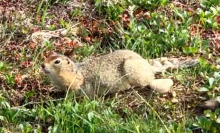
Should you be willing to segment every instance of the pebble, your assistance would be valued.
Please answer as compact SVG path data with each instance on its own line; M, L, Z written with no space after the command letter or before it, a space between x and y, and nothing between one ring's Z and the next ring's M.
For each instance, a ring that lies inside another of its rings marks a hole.
M172 98L171 102L174 103L178 103L180 101L178 99L174 98Z
M177 95L175 91L172 91L172 96L175 98Z
M200 105L200 107L206 109L210 109L214 111L217 107L218 108L220 103L219 103L217 98L213 98L211 99L207 101L206 101Z

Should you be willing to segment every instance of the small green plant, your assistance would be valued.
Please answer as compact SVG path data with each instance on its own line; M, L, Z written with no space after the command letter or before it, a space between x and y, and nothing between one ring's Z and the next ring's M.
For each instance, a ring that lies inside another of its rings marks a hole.
M122 13L124 10L123 6L120 4L122 3L111 1L102 2L101 0L95 0L95 5L98 10L99 14L104 16L110 20L114 20L114 21L119 19L119 15L122 14Z
M220 109L218 108L214 111L216 112L212 112L211 110L205 110L204 112L204 116L201 116L197 117L197 121L193 124L196 128L200 128L202 132L209 133L217 133L220 129ZM202 75L205 76L207 80L207 84L200 88L199 91L204 93L204 92L208 94L211 98L216 97L216 93L214 93L215 89L219 87L220 75L220 73L218 72L214 72L213 76L208 76L204 74ZM200 59L201 64L206 67L207 67L208 64L203 58L202 61ZM217 97L217 98L220 103L220 97Z
M216 73L215 71L214 76L210 77L206 76L206 77L208 80L208 84L202 87L201 87L199 91L204 92L212 91L212 90L216 88L214 87L217 87L219 83L220 75L217 71Z
M197 13L199 16L197 19L198 23L201 23L203 26L204 27L207 29L210 28L216 29L218 26L218 24L216 20L215 19L216 17L219 13L218 9L214 7L210 7L210 9L206 11L202 10L203 9L199 9L198 8Z
M4 67L4 63L0 61L0 71L2 71Z
M81 55L78 59L80 60L85 57L87 57L93 53L94 53L94 52L96 49L95 43L94 45L90 46L85 45L85 46L78 48L77 47L76 53L80 55Z
M12 87L15 83L15 79L13 74L11 73L7 74L6 75L5 73L4 78L7 84L11 85Z
M127 2L131 5L135 5L145 9L152 10L160 6L162 6L168 3L168 1L166 0L126 0L126 2Z
M194 126L201 129L202 132L209 133L218 133L220 129L220 109L216 109L215 112L213 112L210 110L208 110L204 111L204 115L206 116L201 116L197 117L197 122L196 122L192 125Z
M182 26L177 27L175 23L170 22L168 17L162 15L164 14L156 13L152 13L148 15L150 15L150 19L145 18L141 21L134 18L132 19L131 20L129 27L127 31L125 31L125 44L125 48L134 50L141 54L142 56L147 57L159 57L163 56L166 52L170 51L177 52L177 51L182 49L191 39L189 32L187 29L188 25L189 22L183 23Z
M19 126L22 131L22 133L30 133L33 127L32 127L30 123L21 123Z
M219 4L219 0L202 0L200 4L202 7L207 9L211 7L212 6L218 6Z

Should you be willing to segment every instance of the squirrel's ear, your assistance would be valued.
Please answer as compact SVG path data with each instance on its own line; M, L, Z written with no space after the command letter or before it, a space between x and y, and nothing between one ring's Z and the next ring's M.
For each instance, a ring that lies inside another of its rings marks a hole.
M51 56L52 55L57 55L57 53L53 51L52 52Z
M67 63L68 64L70 64L70 60L67 58L66 57Z
M46 56L42 53L40 54L41 58L43 58L45 62Z
M48 59L46 57L46 56L43 56L44 60Z

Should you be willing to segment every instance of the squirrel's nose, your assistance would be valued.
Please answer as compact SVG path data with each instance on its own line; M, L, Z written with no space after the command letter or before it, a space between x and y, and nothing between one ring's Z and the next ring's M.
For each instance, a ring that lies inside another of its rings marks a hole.
M45 68L45 64L44 63L40 65L42 66L40 67Z

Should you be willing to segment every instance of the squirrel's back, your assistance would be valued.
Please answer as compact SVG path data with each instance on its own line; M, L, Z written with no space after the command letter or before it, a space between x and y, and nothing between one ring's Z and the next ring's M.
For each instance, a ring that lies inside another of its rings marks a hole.
M106 71L111 70L113 68L115 68L120 69L120 65L122 65L126 59L142 59L142 57L138 54L132 51L128 50L117 50L111 53L99 56L94 58L88 59L82 62L77 64L78 67L81 71L85 71L84 70L93 72L95 70L100 70L102 69Z
M124 68L124 64L126 60L131 59L140 59L145 61L143 62L146 62L145 68L147 67L149 68L149 72L153 72L149 64L148 66L147 60L145 60L138 54L132 51L128 50L117 50L113 52L108 54L93 58L85 60L84 62L77 64L79 70L82 74L84 76L84 80L86 84L84 84L83 88L86 88L93 87L89 90L93 89L96 90L95 94L99 93L103 94L106 90L109 92L115 92L127 89L131 87L131 85L128 80L129 75L125 72ZM133 64L137 67L133 69L143 69L137 64ZM151 74L153 77L153 73ZM89 83L90 85L87 84Z

